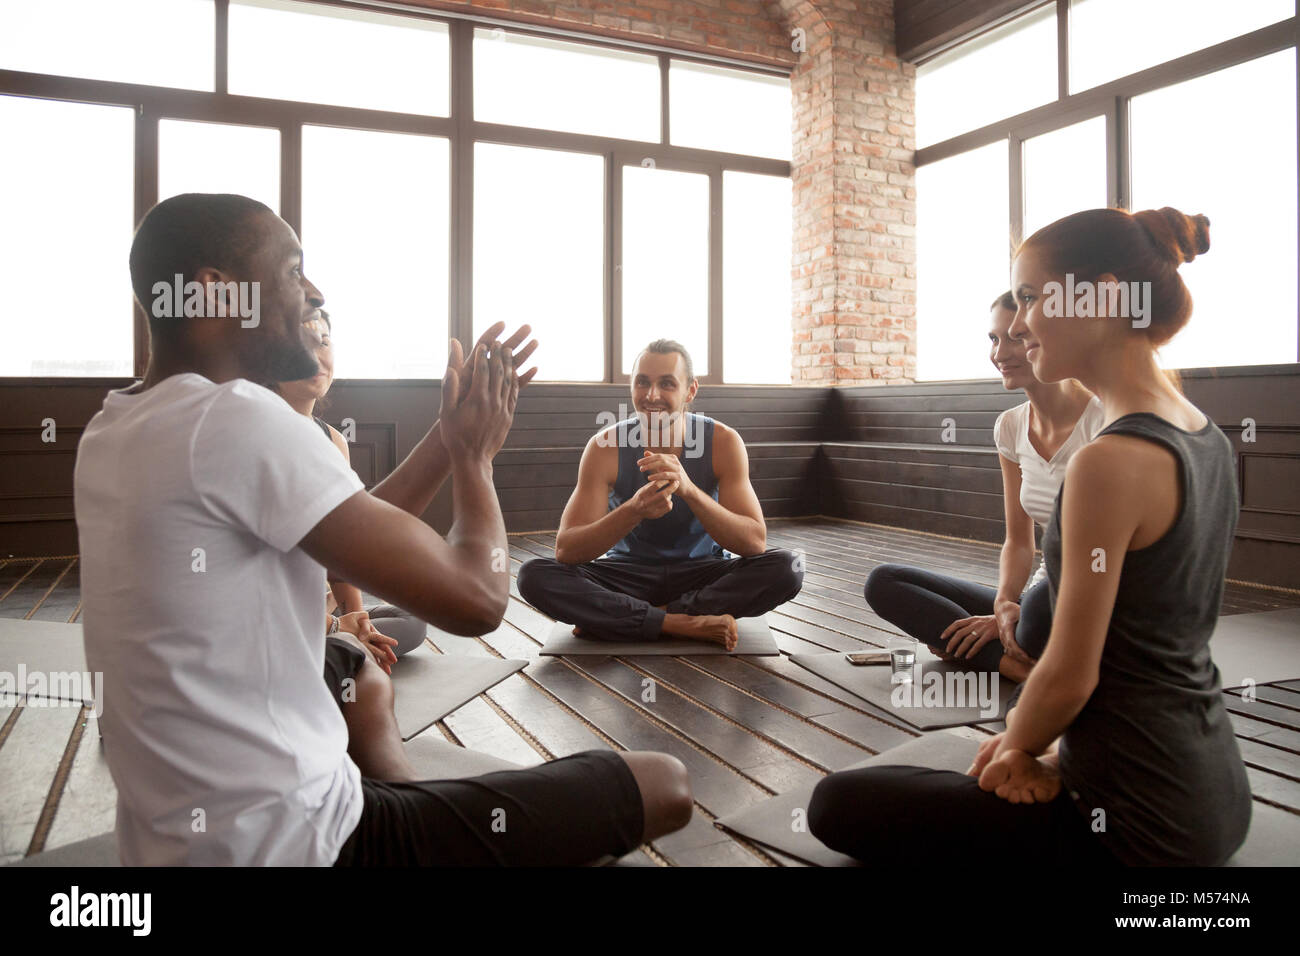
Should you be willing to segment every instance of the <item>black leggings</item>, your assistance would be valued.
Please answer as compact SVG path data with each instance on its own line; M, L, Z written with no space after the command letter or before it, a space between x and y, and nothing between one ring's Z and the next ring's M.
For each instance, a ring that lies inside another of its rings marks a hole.
M884 766L837 772L818 782L808 808L809 831L827 846L869 865L916 865L1021 863L1094 867L1118 865L1064 789L1056 799L1046 804L1014 804L979 788L977 778L961 773L907 766Z
M905 565L883 564L874 569L867 579L864 592L867 603L876 614L914 638L932 647L944 647L940 639L944 630L956 620L967 617L992 614L996 590L987 586ZM1048 584L1045 578L1024 592L1020 602L1020 616L1015 635L1017 643L1030 658L1040 659L1050 633L1052 617ZM986 644L969 662L973 670L996 673L1003 653L1000 641L995 639Z
M592 750L571 755L535 767L489 773L474 778L409 782L386 782L362 778L363 805L361 819L339 852L335 866L559 866L588 864L607 856L621 857L640 845L645 823L640 788L625 760L613 751Z

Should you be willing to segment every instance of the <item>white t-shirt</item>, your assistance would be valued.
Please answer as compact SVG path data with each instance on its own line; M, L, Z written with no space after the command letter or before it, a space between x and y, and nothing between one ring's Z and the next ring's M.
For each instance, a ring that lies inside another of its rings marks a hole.
M1094 396L1080 416L1072 432L1050 460L1044 460L1034 448L1029 438L1030 404L1025 402L1001 413L994 424L995 444L1000 455L1019 464L1021 475L1020 502L1024 510L1039 527L1046 527L1051 518L1070 458L1077 450L1093 440L1104 424L1104 410L1100 400ZM1041 563L1027 587L1036 584L1046 576L1045 566Z
M323 568L297 545L323 517L364 486L318 427L269 390L242 379L218 385L196 373L172 376L140 394L112 391L82 435L75 470L75 506L80 544L84 634L89 670L103 673L101 721L108 764L118 790L116 830L120 857L125 865L329 865L361 817L361 774L347 755L347 726L323 679L325 617L321 599L326 583Z

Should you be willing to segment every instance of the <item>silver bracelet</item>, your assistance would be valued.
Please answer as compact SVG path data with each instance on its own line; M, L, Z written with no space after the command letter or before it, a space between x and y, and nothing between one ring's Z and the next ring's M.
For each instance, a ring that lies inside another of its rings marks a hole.
M340 625L340 621L338 617L330 614L330 623L327 632L327 636L333 635L339 632Z

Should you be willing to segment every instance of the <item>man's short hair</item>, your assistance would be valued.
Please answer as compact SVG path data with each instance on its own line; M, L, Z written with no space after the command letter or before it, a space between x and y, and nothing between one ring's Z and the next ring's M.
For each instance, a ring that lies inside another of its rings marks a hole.
M676 353L682 356L685 365L686 377L685 382L688 386L694 380L693 363L689 353L683 345L674 340L662 338L651 342L643 349L641 353L664 354Z
M150 308L155 283L166 282L170 287L179 273L184 284L192 281L200 268L205 267L246 274L261 236L261 231L252 227L252 220L261 213L275 215L265 204L241 195L229 194L187 193L171 197L154 206L145 216L136 230L129 256L132 287L136 297L153 327L155 319Z
M990 311L999 307L1012 312L1016 312L1017 308L1013 293L1009 290L1000 294L990 305Z

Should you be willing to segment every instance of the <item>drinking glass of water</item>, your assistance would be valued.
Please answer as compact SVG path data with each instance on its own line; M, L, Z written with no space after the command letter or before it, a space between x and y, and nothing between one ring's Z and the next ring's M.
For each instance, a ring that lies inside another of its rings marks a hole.
M892 669L891 684L909 683L913 682L913 672L916 659L916 642L913 638L904 636L895 636L889 638L886 643L886 649L890 652Z

